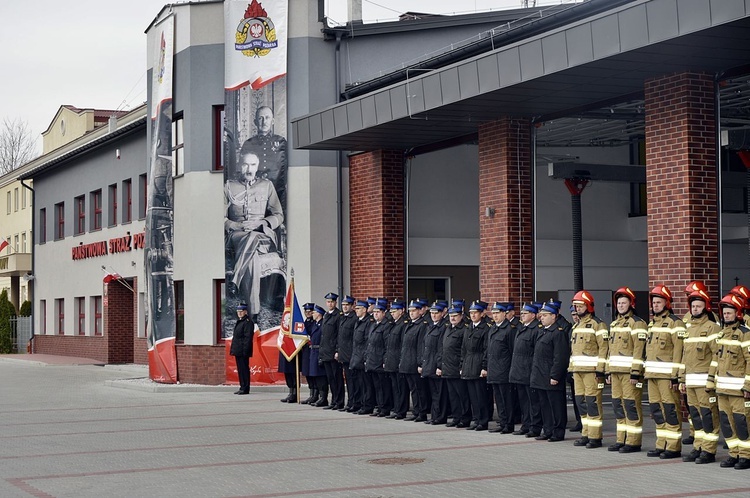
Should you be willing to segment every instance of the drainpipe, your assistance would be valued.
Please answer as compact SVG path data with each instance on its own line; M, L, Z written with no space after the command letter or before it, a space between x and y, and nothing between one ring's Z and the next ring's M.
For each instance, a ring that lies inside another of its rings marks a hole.
M343 257L344 253L343 242L343 227L342 170L343 166L342 155L342 151L336 151L336 173L337 195L337 247L338 255L337 284L338 294L344 296L343 284L344 266ZM340 57L341 33L336 33L335 58L335 81L336 103L341 102L341 68Z
M31 277L27 282L28 292L28 300L32 303L31 310L31 338L33 341L34 335L34 308L35 266L35 243L34 239L37 232L33 229L34 225L35 194L34 188L29 185L25 184L22 179L20 184L31 192L31 202L30 204L32 215L31 249L32 258Z
M572 210L573 252L574 288L576 292L583 290L584 286L583 281L582 246L582 225L581 202L581 194L588 183L588 180L582 179L576 179L565 179L565 184L571 194Z

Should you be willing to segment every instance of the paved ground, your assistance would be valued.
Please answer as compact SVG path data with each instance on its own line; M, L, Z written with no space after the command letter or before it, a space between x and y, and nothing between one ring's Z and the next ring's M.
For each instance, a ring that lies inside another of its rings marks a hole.
M572 447L572 439L559 443L539 442L520 437L352 415L279 402L279 392L255 392L249 396L235 396L225 391L194 392L174 391L156 393L109 387L105 382L134 375L126 370L97 366L7 360L0 357L0 497L201 496L283 496L308 495L380 497L399 496L459 497L468 496L694 496L714 494L737 497L750 495L750 472L719 468L718 464L701 465L647 458L644 453L625 455ZM371 463L371 459L413 458L417 463L397 465ZM605 443L612 443L613 420L605 421ZM648 421L646 439L647 446L653 443L653 425Z

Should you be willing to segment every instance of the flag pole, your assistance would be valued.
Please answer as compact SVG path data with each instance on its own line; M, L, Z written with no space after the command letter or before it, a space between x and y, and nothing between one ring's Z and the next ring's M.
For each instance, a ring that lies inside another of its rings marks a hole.
M300 381L299 368L299 353L295 355L295 383L296 381L297 404L300 404L300 384L299 379Z

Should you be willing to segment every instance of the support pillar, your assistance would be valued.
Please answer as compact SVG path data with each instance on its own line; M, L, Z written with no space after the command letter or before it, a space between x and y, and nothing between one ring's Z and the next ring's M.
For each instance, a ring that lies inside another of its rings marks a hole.
M645 84L646 132L646 175L647 185L649 285L666 284L676 297L690 280L701 280L707 284L711 298L718 299L720 246L718 222L716 155L715 102L714 81L712 75L686 72L648 80ZM675 312L680 315L688 310L684 299L675 299Z
M405 283L404 157L401 151L379 150L350 156L349 186L350 218L350 294L360 298L368 296L380 296L390 298L405 298Z
M573 251L573 258L574 292L584 290L583 269L582 242L582 218L581 195L588 183L588 180L571 178L565 180L565 184L571 195L572 221Z
M498 300L519 302L533 300L533 219L532 204L530 124L528 120L505 117L497 121L479 125L479 170L480 288L481 298L489 303Z

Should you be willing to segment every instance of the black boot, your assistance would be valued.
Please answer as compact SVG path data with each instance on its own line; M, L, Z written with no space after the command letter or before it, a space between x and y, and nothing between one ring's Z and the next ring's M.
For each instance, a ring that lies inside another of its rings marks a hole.
M320 393L320 399L313 405L316 407L324 407L328 406L328 389L322 389Z
M287 396L284 398L279 401L283 403L288 403L290 402L292 389L290 388L289 387L289 392Z
M316 402L318 398L318 390L315 388L311 388L309 397L301 402L301 404L310 404Z
M297 389L295 388L290 388L290 393L288 397L288 403L296 403L297 401Z

